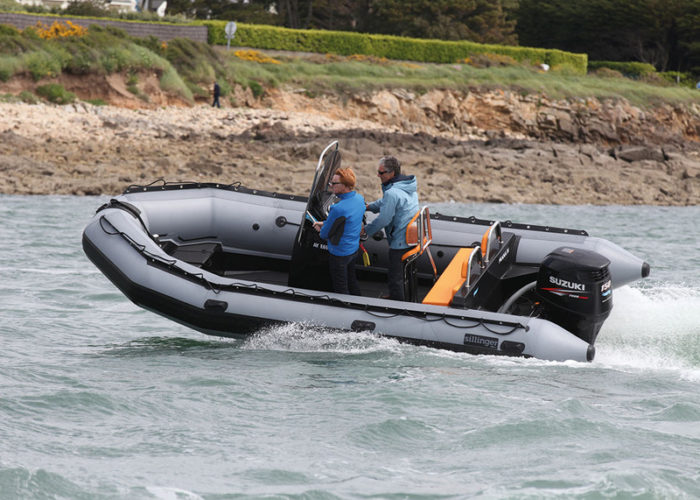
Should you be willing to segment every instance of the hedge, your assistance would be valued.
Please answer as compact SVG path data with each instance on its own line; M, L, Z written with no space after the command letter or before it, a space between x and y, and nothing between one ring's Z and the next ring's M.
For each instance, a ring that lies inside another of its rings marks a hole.
M656 73L656 68L652 65L647 63L635 62L600 61L590 61L588 64L589 71L594 71L601 68L606 68L618 71L628 78L641 78Z
M265 25L254 25L239 23L232 44L253 48L339 54L344 55L362 54L391 59L439 63L452 63L476 54L489 53L507 55L520 62L535 64L546 63L553 69L568 68L575 73L583 74L587 72L587 54L576 54L554 49L546 49L488 44L481 44L465 41L451 41L416 39L385 35L362 34L350 32L290 29ZM223 45L227 43L225 32L226 21L202 21L195 24L204 24L208 29L208 40L210 44Z

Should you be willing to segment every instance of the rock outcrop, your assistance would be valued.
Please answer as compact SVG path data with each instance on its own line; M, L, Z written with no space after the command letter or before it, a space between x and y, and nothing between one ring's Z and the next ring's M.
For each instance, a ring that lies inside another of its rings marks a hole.
M339 96L308 97L303 91L274 89L261 100L239 87L234 94L238 107L211 108L207 105L158 107L144 103L140 110L80 103L68 106L0 104L0 192L28 194L116 194L132 183L145 184L157 179L230 183L239 181L248 187L306 195L319 152L331 140L340 139L344 164L358 169L359 188L369 199L380 194L375 170L378 157L388 153L401 158L406 172L418 174L421 199L426 202L453 200L516 203L697 205L700 200L700 109L697 105L674 107L669 105L643 110L621 99L614 101L583 100L561 101L503 91L430 91L422 95L399 89Z

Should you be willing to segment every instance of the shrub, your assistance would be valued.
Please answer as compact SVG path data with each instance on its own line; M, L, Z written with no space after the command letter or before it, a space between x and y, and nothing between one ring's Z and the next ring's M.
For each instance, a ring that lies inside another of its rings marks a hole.
M58 104L67 104L73 102L75 99L75 94L66 90L62 85L54 83L38 86L36 89L37 94L50 102Z
M259 83L255 81L250 81L248 85L252 92L254 96L254 97L258 98L264 95L264 90L263 86Z
M184 14L167 14L161 18L156 12L146 12L143 11L139 12L121 12L116 16L111 12L108 17L117 17L124 20L131 20L147 22L153 22L175 24L188 24L192 22L192 20L187 18Z
M21 101L28 104L34 104L38 103L38 99L37 96L30 92L26 90L23 90L18 96Z
M66 65L64 69L69 73L74 74L87 74L95 72L99 72L100 68L99 62L100 56L97 51L85 45L81 45L67 48L71 53L71 58Z
M23 61L25 66L35 81L37 81L45 77L54 77L61 73L61 64L47 52L43 51L27 53Z
M41 45L41 40L26 37L22 32L9 30L0 30L0 52L3 56L12 55L16 55L36 49L37 47ZM4 25L0 25L1 28Z
M654 66L650 64L638 62L599 61L590 61L588 65L589 71L593 71L602 68L606 68L618 71L627 77L638 79L657 72Z
M234 55L240 59L253 62L262 63L276 64L280 64L280 61L254 50L239 50L234 52Z
M164 53L167 48L167 43L161 41L156 37L152 35L147 36L149 37L141 38L134 38L132 39L135 44L139 45L148 49L155 53Z
M39 20L36 25L36 30L39 36L44 39L50 39L70 37L81 37L87 34L88 30L80 25L76 25L69 20L65 20L65 24L58 21L56 21L50 26L45 25Z
M175 93L182 96L184 98L189 101L193 100L192 93L175 69L169 64L160 77L160 85L163 90Z
M208 86L218 75L226 74L226 70L218 54L211 46L186 39L178 38L169 41L165 49L165 56L170 64L172 64L183 79L196 85L202 83Z
M33 40L37 41L41 40L41 38L38 33L35 27L30 26L22 30L22 36L27 39L29 40Z
M502 54L485 53L483 54L476 54L470 57L457 61L459 63L464 63L474 67L481 68L514 66L520 64L513 57Z
M668 71L659 73L660 76L665 80L673 84L680 85L686 87L694 88L696 84L696 80L692 73L687 73L675 71Z
M665 78L660 74L655 72L653 73L647 74L638 79L645 83L662 87L669 87L676 83L672 81Z
M11 25L4 24L0 24L0 36L19 36L20 32L18 29Z
M601 67L591 72L596 76L603 78L624 78L624 75L619 71L605 67Z
M20 64L18 58L10 56L11 57L4 57L0 58L0 81L7 81L19 70Z
M61 11L62 14L92 17L109 17L112 15L106 6L106 2L102 0L79 0L75 1L69 2L66 8Z

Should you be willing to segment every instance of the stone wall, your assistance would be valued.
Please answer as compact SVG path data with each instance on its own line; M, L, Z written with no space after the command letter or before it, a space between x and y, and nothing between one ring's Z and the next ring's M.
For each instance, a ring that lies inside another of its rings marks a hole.
M163 41L168 41L174 38L187 38L194 41L206 43L208 32L206 26L199 26L120 21L114 20L59 16L34 15L0 12L0 24L12 25L20 29L35 25L39 21L50 26L55 21L63 21L68 20L77 25L87 27L91 25L112 26L122 29L131 36L142 37L154 36Z

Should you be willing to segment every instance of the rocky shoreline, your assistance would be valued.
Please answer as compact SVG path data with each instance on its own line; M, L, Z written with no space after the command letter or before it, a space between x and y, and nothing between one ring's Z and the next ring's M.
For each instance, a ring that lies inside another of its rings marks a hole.
M239 183L251 188L301 195L307 194L320 151L333 139L340 140L344 163L358 170L358 188L368 199L380 195L375 169L378 157L392 153L402 161L406 173L418 175L420 199L424 202L454 201L496 203L697 205L700 201L700 109L663 108L646 113L624 102L615 104L587 102L565 108L559 102L533 105L528 99L497 91L457 95L445 91L416 97L404 91L389 91L360 96L310 99L295 91L275 91L260 102L243 93L236 97L241 107L212 108L205 104L145 109L93 105L82 103L64 106L0 103L0 194L40 194L115 195L131 184L147 184L156 180Z

